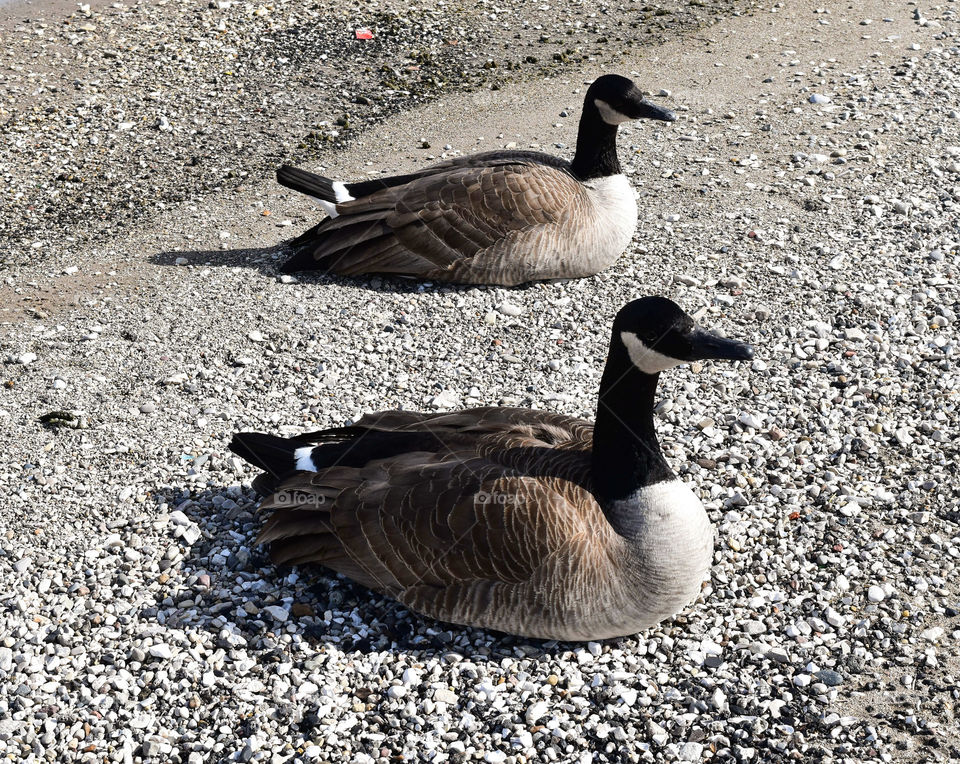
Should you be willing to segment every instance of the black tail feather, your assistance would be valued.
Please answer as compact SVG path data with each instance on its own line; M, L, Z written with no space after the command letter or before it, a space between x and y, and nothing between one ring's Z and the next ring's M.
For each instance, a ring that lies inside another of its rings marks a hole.
M308 444L298 439L290 439L268 434L249 432L242 432L234 434L229 446L230 450L248 462L275 477L282 477L296 471L295 450Z
M282 165L277 172L277 182L281 185L328 202L336 203L336 196L331 179L288 165Z

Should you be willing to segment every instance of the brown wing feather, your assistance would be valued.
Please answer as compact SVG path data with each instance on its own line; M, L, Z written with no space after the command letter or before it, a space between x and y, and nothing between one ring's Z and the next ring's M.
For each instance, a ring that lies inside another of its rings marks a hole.
M371 462L360 468L332 467L316 473L298 473L281 484L263 506L277 508L261 533L260 541L270 541L274 559L285 562L319 562L368 586L402 598L405 591L423 587L443 589L458 583L488 581L512 586L527 581L573 536L594 530L603 519L588 490L588 460L593 428L588 423L559 415L520 409L478 409L450 414L425 415L389 411L364 417L351 430L430 431L445 445L435 452L410 452Z
M457 166L337 206L339 217L323 222L295 242L310 249L315 260L329 271L349 275L371 272L389 272L434 277L494 249L500 257L510 255L511 243L519 241L518 237L539 227L558 225L584 193L577 181L562 169L538 164L507 164L492 166Z

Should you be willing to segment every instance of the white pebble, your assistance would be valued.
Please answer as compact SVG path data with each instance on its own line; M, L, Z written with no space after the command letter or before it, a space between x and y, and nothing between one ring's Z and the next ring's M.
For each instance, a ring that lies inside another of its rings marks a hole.
M537 701L529 706L526 710L524 719L528 725L535 725L547 712L550 706L544 701Z
M498 306L497 310L504 315L512 317L517 317L523 313L523 307L510 303L506 302Z
M170 646L165 643L156 643L149 648L149 655L157 659L168 660L172 658L172 652Z

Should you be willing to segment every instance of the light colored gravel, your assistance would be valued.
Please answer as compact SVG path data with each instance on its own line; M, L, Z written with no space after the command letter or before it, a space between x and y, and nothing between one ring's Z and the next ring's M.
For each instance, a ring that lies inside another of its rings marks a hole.
M319 213L266 181L172 206L119 238L46 245L44 261L7 272L0 288L0 440L0 752L12 760L346 762L416 760L461 762L740 761L906 762L958 759L960 490L957 479L960 145L960 57L957 8L870 0L853 7L791 2L737 17L624 65L681 114L672 126L630 126L620 142L642 200L640 234L617 266L593 279L514 290L439 288L383 280L278 279L275 246ZM756 344L752 366L681 370L663 378L658 428L669 460L702 496L719 531L713 580L695 607L657 629L606 644L537 643L430 622L348 583L312 570L274 569L252 541L258 528L247 468L224 449L233 430L253 428L288 433L349 422L368 410L504 403L592 416L612 315L627 299L650 293L667 293L708 324ZM462 152L512 142L568 152L582 86L597 68L534 86L460 96L399 115L324 162L346 175L425 161L419 138Z

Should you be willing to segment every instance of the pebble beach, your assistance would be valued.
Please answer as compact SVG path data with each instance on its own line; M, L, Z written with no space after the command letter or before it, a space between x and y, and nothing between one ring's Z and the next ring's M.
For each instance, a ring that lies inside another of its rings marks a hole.
M956 2L738 2L472 5L189 2L0 5L0 757L17 762L578 762L960 762L956 704L960 698L960 483L957 479L960 281L960 8ZM751 364L704 364L663 375L657 409L658 432L669 463L703 500L717 533L713 574L698 600L678 616L632 638L579 644L535 641L430 621L321 569L276 568L254 540L260 526L250 468L225 448L237 429L290 434L351 423L367 412L393 408L440 411L483 405L519 405L592 418L613 315L625 302L646 294L666 294L708 326L756 346ZM593 278L513 289L418 284L378 277L278 276L287 240L321 218L318 207L272 180L277 165L292 161L342 180L398 173L445 157L508 146L571 156L583 94L590 80L610 70L627 75L679 116L675 123L622 125L619 156L638 194L639 232L617 264Z

